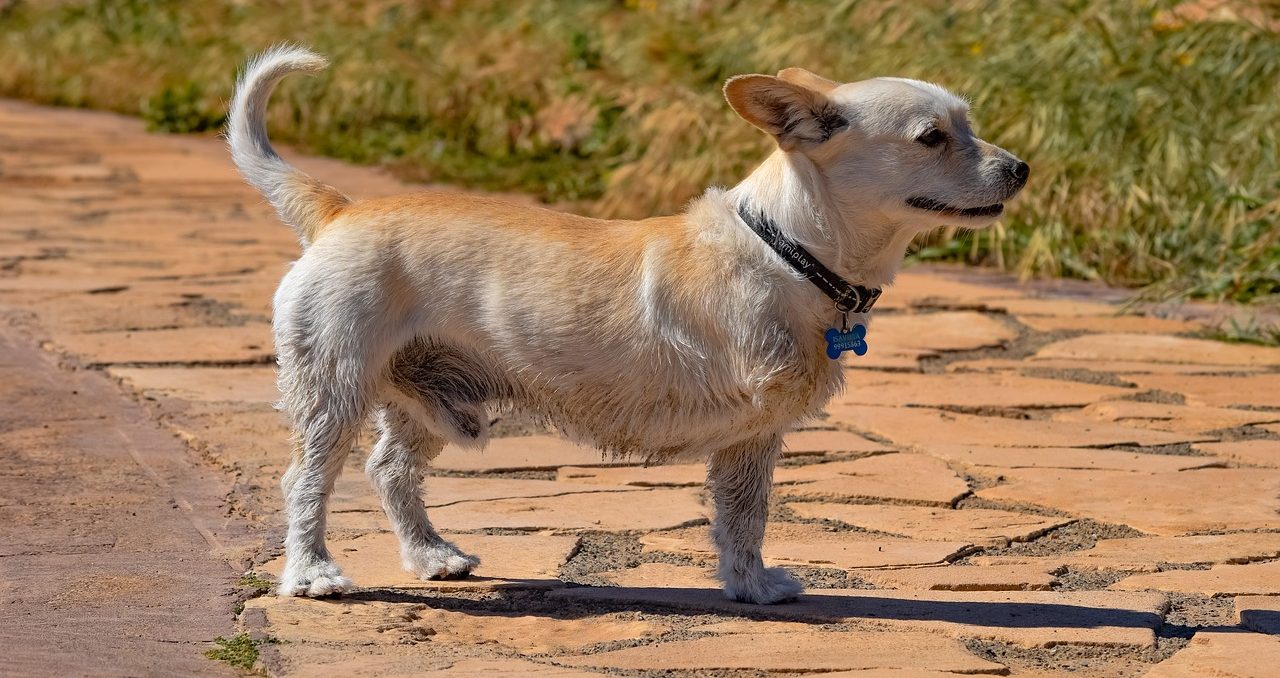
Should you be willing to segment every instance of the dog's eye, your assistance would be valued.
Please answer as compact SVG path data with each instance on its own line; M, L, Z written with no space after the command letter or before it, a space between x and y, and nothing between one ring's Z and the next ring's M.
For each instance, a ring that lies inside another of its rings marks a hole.
M933 128L917 137L916 140L927 147L935 147L942 143L946 140L946 134L937 128Z

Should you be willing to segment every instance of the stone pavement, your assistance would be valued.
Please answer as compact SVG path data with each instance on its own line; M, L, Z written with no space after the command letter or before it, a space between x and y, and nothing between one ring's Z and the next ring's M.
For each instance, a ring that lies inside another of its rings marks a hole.
M146 653L184 673L226 669L198 655L212 636L244 632L260 642L259 670L280 675L724 675L939 676L957 674L1130 676L1269 675L1279 660L1280 582L1280 350L1196 339L1200 326L1185 318L1119 315L1118 294L1082 284L1014 285L1002 277L949 268L912 268L883 297L868 356L848 363L849 387L810 428L792 434L780 469L765 556L805 580L810 592L797 602L758 608L724 601L711 578L703 468L695 464L650 468L610 462L517 419L497 423L502 436L483 455L448 448L426 484L433 522L484 562L466 581L422 582L400 570L394 538L361 472L361 450L338 483L330 526L331 549L361 589L345 598L319 601L255 596L254 583L280 572L280 475L288 458L287 431L273 409L270 295L298 246L255 194L241 184L216 139L150 136L129 118L0 102L0 312L6 409L0 414L1 580L5 612L0 638L22 645L22 672L144 673ZM403 189L380 172L307 159L304 168L358 196ZM88 425L97 418L147 433L119 442ZM110 618L111 635L138 641L103 645L89 620ZM192 466L173 476L142 476L141 469ZM202 486L222 502L193 501ZM90 646L75 663L60 651Z

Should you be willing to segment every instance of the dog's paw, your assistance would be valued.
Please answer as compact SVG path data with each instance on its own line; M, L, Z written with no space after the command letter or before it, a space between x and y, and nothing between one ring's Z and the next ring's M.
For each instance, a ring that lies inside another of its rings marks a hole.
M741 602L757 604L774 604L795 600L803 591L803 585L782 568L760 568L744 574L736 573L724 578L724 592L728 598Z
M410 549L403 554L403 566L407 570L426 580L451 579L465 578L480 562L478 558L465 554L451 544L446 543L427 547L418 547Z
M340 569L332 563L326 562L296 568L286 567L277 590L278 596L295 596L318 597L339 595L348 591L354 586L351 580L343 576Z

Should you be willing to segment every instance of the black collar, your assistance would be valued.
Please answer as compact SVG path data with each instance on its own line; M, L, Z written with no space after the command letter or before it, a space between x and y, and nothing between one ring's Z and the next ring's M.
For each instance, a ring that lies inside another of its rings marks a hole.
M879 288L872 288L851 284L830 270L800 245L783 234L772 220L766 214L749 211L745 204L738 205L738 215L756 234L786 262L833 300L838 311L844 314L869 312L883 291Z

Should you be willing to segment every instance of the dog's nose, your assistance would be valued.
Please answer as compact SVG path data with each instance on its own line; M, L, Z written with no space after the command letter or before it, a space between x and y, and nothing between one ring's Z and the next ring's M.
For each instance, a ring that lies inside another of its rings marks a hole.
M1017 163L1009 167L1009 171L1012 177L1017 183L1019 187L1025 184L1029 176L1030 169L1028 163L1019 160Z

